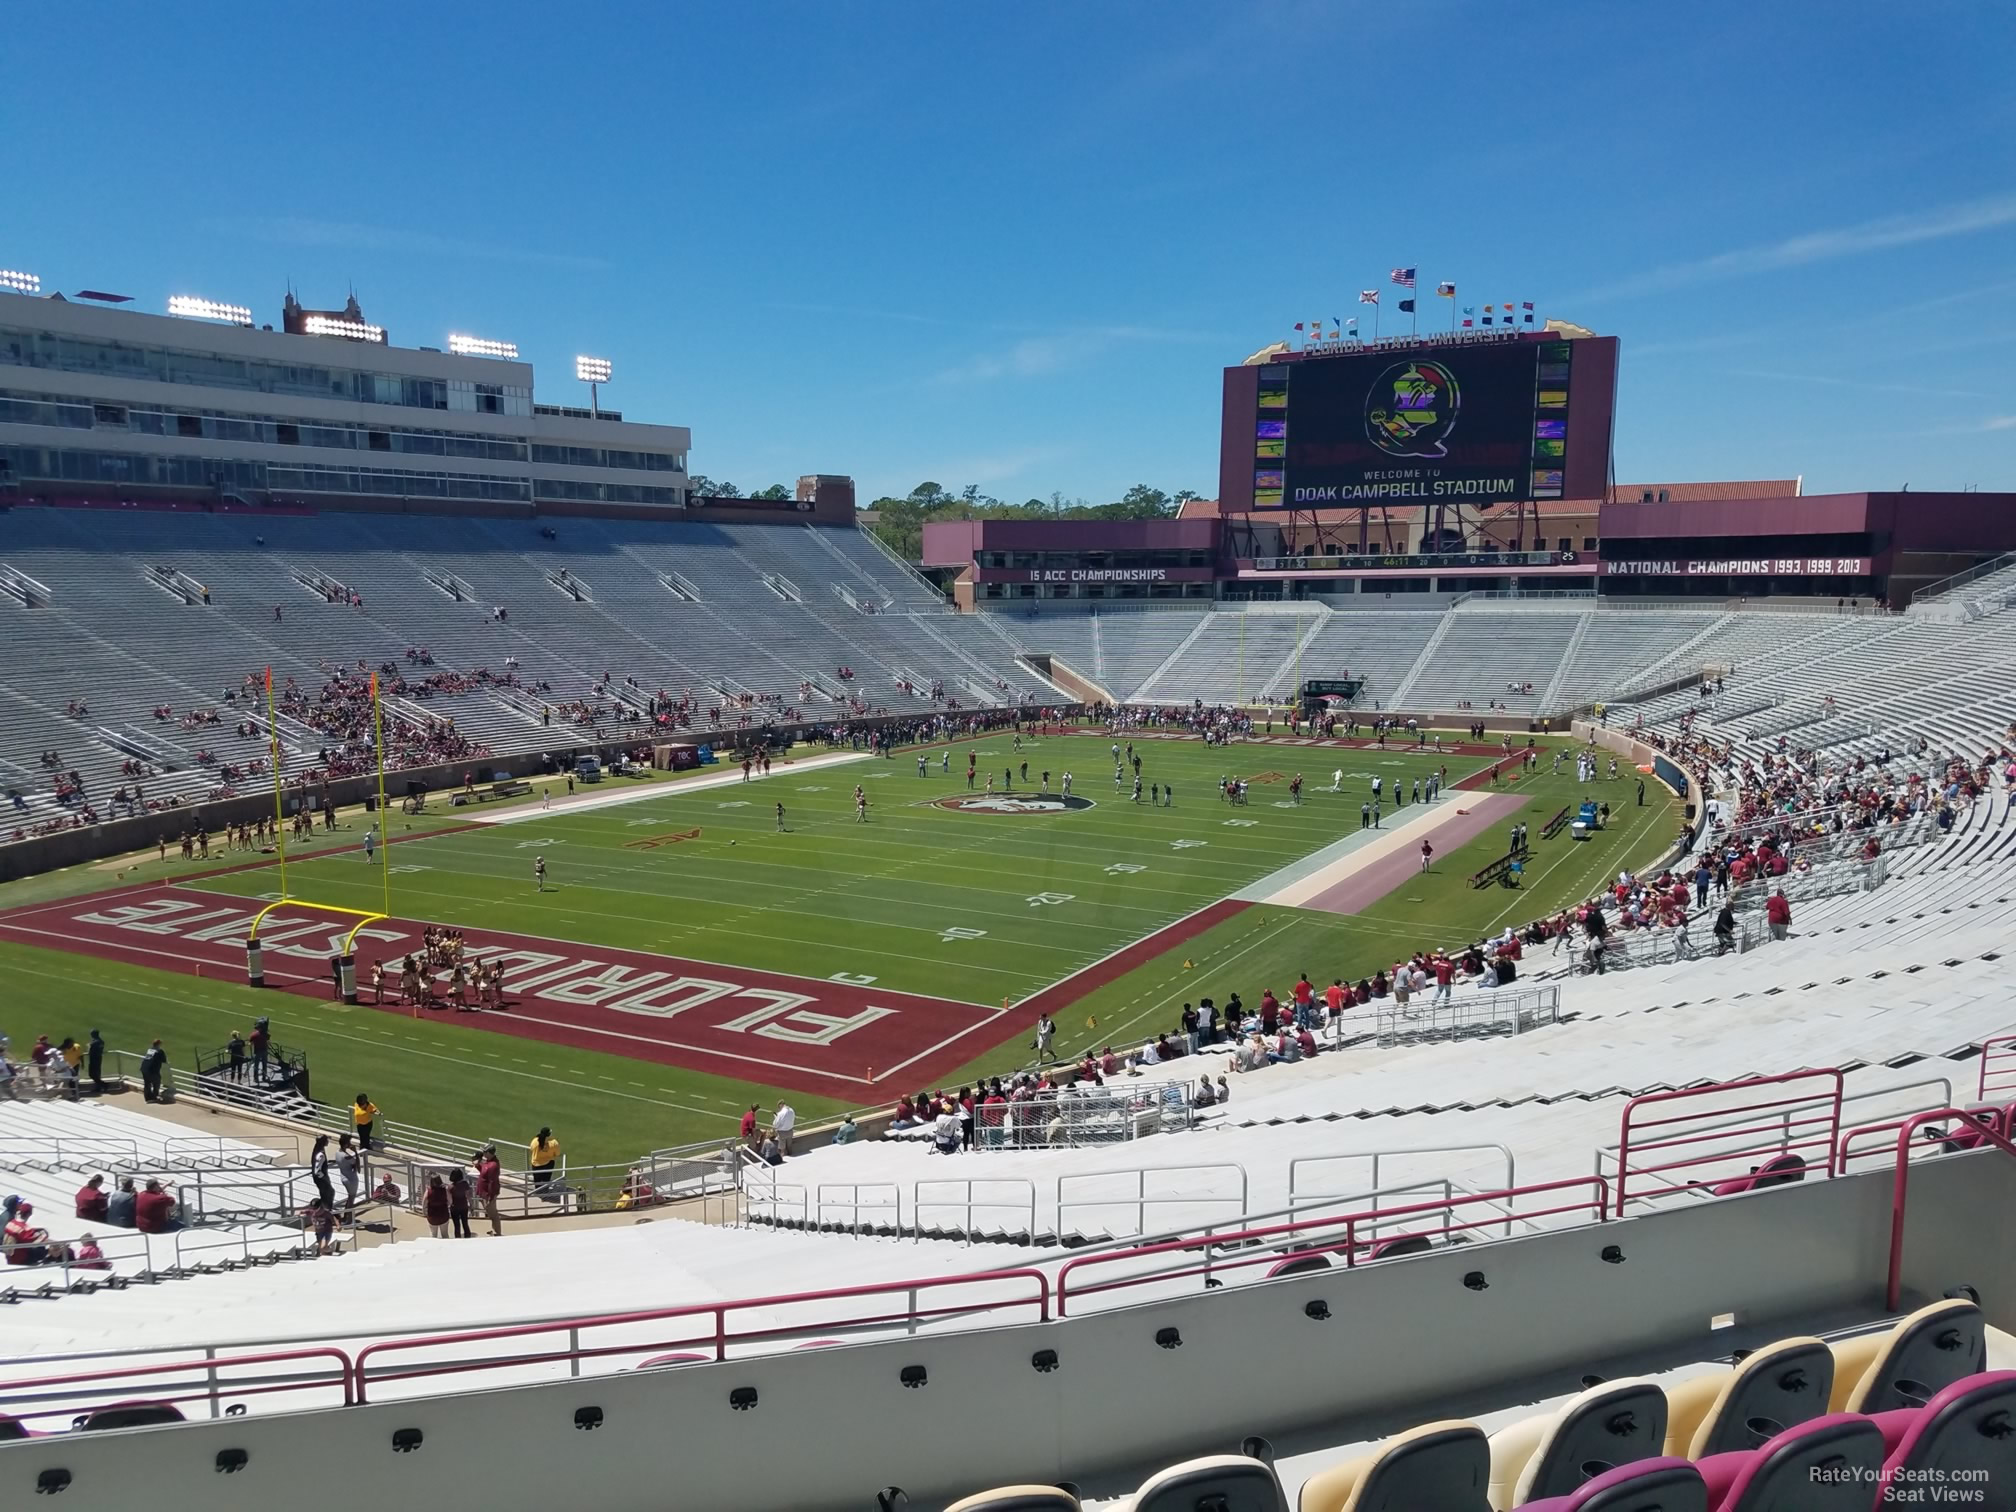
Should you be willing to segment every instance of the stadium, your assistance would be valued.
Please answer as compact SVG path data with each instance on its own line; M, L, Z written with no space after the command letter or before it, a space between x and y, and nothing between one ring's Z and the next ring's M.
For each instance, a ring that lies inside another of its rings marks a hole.
M844 473L804 473L789 498L722 498L695 486L689 430L604 409L607 362L579 359L590 405L556 404L503 343L400 348L361 309L115 308L16 275L0 311L0 973L6 978L0 1499L77 1507L434 1502L624 1508L1286 1509L1859 1509L2016 1483L2016 1028L2003 969L2016 890L2016 495L1806 491L1801 481L1618 483L1613 452L1621 340L1508 312L1505 330L1274 345L1223 369L1219 494L1153 520L939 519L894 551Z

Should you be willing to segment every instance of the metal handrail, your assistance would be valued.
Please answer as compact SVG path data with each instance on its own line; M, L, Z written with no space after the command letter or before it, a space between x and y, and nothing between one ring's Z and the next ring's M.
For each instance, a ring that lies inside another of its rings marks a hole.
M1285 1247L1340 1253L1346 1268L1356 1268L1360 1249L1369 1251L1389 1239L1463 1235L1505 1221L1587 1211L1593 1223L1608 1220L1609 1182L1594 1175L1540 1183L1510 1191L1468 1194L1443 1200L1238 1230L1209 1237L1194 1237L1075 1257L1059 1268L1056 1279L1057 1316L1067 1316L1070 1275L1080 1270L1132 1260L1206 1252L1204 1263L1081 1287L1077 1295L1084 1296L1194 1276L1209 1278L1215 1272L1278 1261ZM1590 1198L1525 1214L1503 1213L1475 1221L1424 1228L1410 1226L1405 1234L1378 1233L1401 1219L1437 1213L1451 1214L1455 1208L1478 1202L1501 1206L1511 1199L1571 1189L1593 1192ZM1211 1260L1210 1249L1237 1249L1236 1258ZM1370 1227L1372 1237L1360 1237L1361 1225ZM1342 1243L1335 1242L1341 1228Z
M1731 1128L1726 1123L1710 1125L1698 1121L1708 1115L1680 1113L1641 1122L1635 1116L1642 1107L1746 1090L1818 1080L1828 1083L1832 1093L1779 1099L1738 1108L1718 1108L1712 1112L1726 1117L1743 1117L1794 1106L1832 1104L1825 1118L1817 1121L1826 1123L1826 1174L1835 1175L1834 1148L1839 1137L1844 1075L1838 1068L1792 1072L1700 1087L1667 1090L1633 1096L1622 1111L1617 1149L1616 1203L1615 1216L1623 1217L1632 1175L1661 1176L1666 1172L1701 1163L1687 1157L1634 1172L1631 1163L1635 1131L1685 1125L1690 1132L1671 1134L1648 1141L1636 1140L1636 1149L1670 1149L1768 1129ZM1745 1159L1757 1153L1755 1149L1730 1150L1725 1148L1714 1151L1716 1159ZM1727 1174L1712 1178L1698 1178L1685 1185L1695 1188L1728 1179ZM1789 1140L1779 1147L1779 1152L1797 1150ZM1789 1131L1789 1111L1777 1126Z
M342 1349L326 1346L220 1357L206 1351L204 1358L61 1375L0 1381L0 1392L6 1395L11 1416L24 1419L74 1415L79 1409L76 1402L61 1408L36 1408L30 1404L40 1398L17 1395L70 1386L95 1385L203 1373L208 1386L200 1392L164 1396L148 1394L149 1404L175 1405L183 1402L207 1400L214 1406L219 1395L241 1396L268 1395L291 1390L322 1390L340 1386L344 1406L354 1405L355 1365ZM251 1382L234 1385L218 1381L218 1371L234 1368L314 1359L333 1360L338 1367L332 1380ZM94 1397L110 1394L108 1390L87 1393Z
M1892 1312L1898 1311L1901 1298L1901 1279L1911 1151L1918 1130L1928 1123L1943 1119L1958 1119L1971 1124L1980 1131L1984 1142L2016 1158L2016 1145L2002 1133L1982 1123L1962 1110L1948 1108L1918 1114L1898 1130L1896 1138L1896 1166L1893 1180L1892 1221L1886 1290L1886 1308Z
M671 1343L708 1343L716 1361L726 1360L729 1344L775 1339L842 1328L855 1330L904 1321L914 1329L917 1320L1036 1306L1039 1322L1051 1319L1050 1279L1040 1270L1021 1266L952 1277L932 1277L748 1299L727 1299L672 1308L603 1315L586 1315L555 1321L378 1341L357 1352L353 1372L355 1402L367 1402L373 1359L390 1354L565 1332L577 1341L581 1329L643 1324L692 1317L710 1317L714 1326L707 1340L687 1339L581 1348L577 1343L567 1350L520 1357L492 1357L422 1364L378 1377L382 1381L401 1381L436 1375L456 1375L508 1367L650 1352ZM906 1312L792 1327L769 1327L731 1333L728 1316L731 1312L907 1293L914 1303ZM1035 1296L931 1309L915 1307L915 1295L925 1290L1006 1280L1033 1281Z

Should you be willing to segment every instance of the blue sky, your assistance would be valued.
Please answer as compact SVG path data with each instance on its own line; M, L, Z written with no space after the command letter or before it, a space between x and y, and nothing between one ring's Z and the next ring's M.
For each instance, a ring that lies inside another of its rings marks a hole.
M310 304L339 304L349 285L399 345L439 345L450 329L515 340L541 370L541 398L578 403L572 354L609 355L618 375L605 400L631 417L691 425L695 469L749 489L812 471L853 473L869 498L928 479L1005 496L1116 497L1132 482L1215 493L1219 372L1310 317L1355 314L1354 297L1400 263L1458 283L1464 303L1522 299L1624 341L1616 467L1621 481L1805 475L1809 489L2016 487L2016 7L2001 5L1748 5L1115 3L535 6L159 7L81 2L9 16L2 265L38 271L48 287L114 289L157 311L177 291L248 304L273 322L290 279Z

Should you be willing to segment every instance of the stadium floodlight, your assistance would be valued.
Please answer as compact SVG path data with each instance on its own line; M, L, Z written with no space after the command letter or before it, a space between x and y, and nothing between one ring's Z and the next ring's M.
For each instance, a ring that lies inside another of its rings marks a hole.
M613 368L610 359L581 355L577 355L575 364L577 379L589 384L591 392L591 413L599 417L599 402L598 387L600 383L611 381Z
M513 343L451 333L447 338L448 350L454 354L496 358L515 361L519 355L518 347Z
M326 336L383 344L387 336L383 328L361 322L328 316L314 315L306 318L303 327L305 335Z
M39 294L41 287L39 276L27 272L15 270L0 270L0 289L31 295Z
M168 313L172 316L215 321L240 326L250 326L253 322L252 312L246 307L222 303L197 296L172 296L168 302Z

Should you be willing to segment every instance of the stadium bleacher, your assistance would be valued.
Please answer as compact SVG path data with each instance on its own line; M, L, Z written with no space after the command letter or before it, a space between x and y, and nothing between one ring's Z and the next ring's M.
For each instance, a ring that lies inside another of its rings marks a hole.
M219 1224L190 1230L180 1254L105 1247L119 1281L178 1279L169 1309L150 1287L25 1285L13 1274L0 1422L58 1434L95 1408L144 1400L251 1435L266 1418L311 1411L333 1446L369 1401L396 1403L433 1441L469 1396L499 1419L553 1391L571 1414L647 1400L653 1421L781 1405L758 1429L805 1437L810 1408L883 1359L907 1396L952 1368L954 1414L973 1412L973 1370L1012 1412L1059 1367L1067 1388L1119 1396L1105 1365L1139 1388L1148 1425L1106 1404L1077 1410L1119 1437L1071 1450L1070 1417L983 1451L953 1424L889 1426L960 1446L961 1464L924 1473L936 1505L1047 1507L1367 1508L1627 1507L1646 1486L1716 1512L1760 1509L1782 1461L1824 1451L1876 1468L1968 1464L2016 1477L2004 1439L1962 1430L2012 1408L2016 1343L1941 1288L1994 1282L2001 1261L1964 1250L1960 1217L2006 1194L2005 1154L1921 1140L1906 1148L1919 1224L1879 1306L1897 1130L1981 1105L2000 1139L2012 1124L1993 1049L2015 1026L2001 967L2016 890L2016 813L1993 785L1937 824L1931 803L1884 831L1880 866L1848 835L1815 842L1794 878L1791 936L1726 958L1649 956L1624 976L1585 976L1536 946L1514 991L1558 990L1558 1022L1520 1035L1380 1044L1370 1022L1348 1021L1318 1057L1237 1075L1197 1130L1109 1147L934 1152L894 1138L816 1149L760 1171L704 1225L671 1218L489 1242L381 1245L317 1267L260 1264L300 1250L298 1154L256 1141L202 1138L114 1104L0 1103L0 1178L47 1219L91 1171L178 1172ZM1 608L27 652L1 676L4 776L52 813L36 752L57 748L96 793L135 748L252 757L221 696L255 665L319 684L321 662L394 660L424 645L442 670L517 669L569 702L603 681L794 702L848 664L857 697L900 712L932 705L900 690L938 680L964 704L1049 695L1015 651L1051 653L1125 700L1249 699L1345 669L1412 707L1500 701L1525 714L1608 699L1607 724L1679 745L1707 739L1725 819L1766 764L1798 752L1816 784L1888 754L1884 783L1929 785L2006 740L2016 615L1862 617L1587 604L1153 609L952 617L878 548L851 531L567 522L553 542L514 522L124 516L117 551L92 545L83 518L23 509L0 518L0 559L52 587L52 609ZM1303 1380L1325 1351L1272 1350L1263 1362L1304 1398L1286 1411L1240 1348L1272 1325L1245 1301L1333 1331L1339 1361L1362 1349L1386 1379L1344 1369L1333 1401ZM1550 1312L1518 1256L1564 1279L1595 1250L1619 1254L1592 1262L1731 1322L1706 1331L1644 1295ZM543 746L550 730L506 688L414 700L499 751ZM1712 1430L1782 1351L1832 1379L1738 1444ZM1701 1120L1682 1171L1628 1145L1634 1107L1677 1093ZM1169 1409L1159 1371L1187 1399L1251 1403L1201 1434ZM1711 1261L1799 1247L1830 1257L1810 1277ZM857 1464L791 1499L804 1508L867 1504ZM1404 1348L1385 1332L1440 1309L1462 1345ZM273 1382L219 1356L336 1358ZM1210 1053L1155 1066L1132 1087L1227 1069ZM743 1494L709 1481L709 1505L762 1507L776 1493L758 1478ZM1757 1168L1797 1148L1801 1180L1761 1190ZM153 720L155 706L224 709L221 727ZM1761 1102L1754 1076L1824 1089ZM1238 1447L1252 1451L1184 1461L1173 1446ZM157 790L200 791L186 764ZM1602 1423L1635 1413L1628 1445Z

